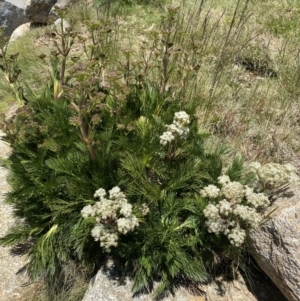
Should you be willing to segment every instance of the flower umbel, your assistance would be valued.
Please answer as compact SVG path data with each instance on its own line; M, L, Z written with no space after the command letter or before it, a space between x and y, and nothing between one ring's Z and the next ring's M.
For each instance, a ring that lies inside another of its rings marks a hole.
M139 225L138 219L132 212L132 205L128 201L125 195L117 185L108 192L109 197L107 199L107 192L102 188L98 189L93 196L101 199L93 205L86 205L81 211L82 218L95 217L97 222L91 232L92 237L97 241L100 241L100 245L108 251L114 246L117 246L119 235L134 231ZM140 209L145 216L149 212L149 208L144 203Z
M189 132L189 128L187 126L190 122L189 115L184 111L179 111L181 112L176 112L174 115L173 123L171 125L167 125L167 131L163 133L160 137L160 144L165 145L166 145L175 139L176 137L184 139L186 138Z
M247 166L247 172L253 174L254 178L251 184L252 187L256 187L261 190L266 189L270 189L277 188L283 185L295 183L295 182L299 181L299 177L298 177L296 168L293 165L289 164L282 165L277 163L268 163L264 165L260 165L258 162L253 162Z
M215 198L219 196L220 190L217 186L213 185L209 185L207 186L199 192L202 197Z
M250 228L256 228L261 223L262 219L261 215L257 212L257 208L262 208L269 205L268 197L262 193L255 193L254 189L235 181L231 182L229 177L226 174L218 178L218 182L222 186L221 189L213 185L209 185L203 188L200 192L201 196L213 200L203 209L203 215L207 218L206 225L208 229L208 232L218 234L222 233L227 236L230 243L237 247L241 246L243 244L246 234L246 230ZM218 201L217 197L222 197L222 199Z

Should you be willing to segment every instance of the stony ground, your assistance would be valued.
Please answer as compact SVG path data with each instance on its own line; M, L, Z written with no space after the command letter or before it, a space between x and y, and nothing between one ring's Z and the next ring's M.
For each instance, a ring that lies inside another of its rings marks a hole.
M0 301L27 301L30 296L36 291L36 284L31 284L26 274L20 272L26 263L27 259L25 255L20 255L17 249L12 249L14 248L0 246ZM4 236L11 227L17 222L13 216L13 211L12 207L4 203L5 195L9 190L9 186L6 181L7 172L0 164L0 237ZM0 140L0 153L0 157L4 158L8 156L10 150L8 146L4 141ZM4 134L0 131L0 139Z

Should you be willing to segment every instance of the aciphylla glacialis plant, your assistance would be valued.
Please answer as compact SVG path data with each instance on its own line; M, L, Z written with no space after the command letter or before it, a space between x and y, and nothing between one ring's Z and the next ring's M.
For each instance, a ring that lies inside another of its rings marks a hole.
M197 32L192 32L193 39L179 47L183 38L182 33L194 30L185 26L179 8L167 7L160 27L144 33L139 49L123 48L122 29L118 19L98 16L97 21L85 21L86 34L76 32L73 20L68 20L69 27L54 28L53 36L56 47L49 56L41 54L40 59L52 68L51 79L39 97L36 93L28 93L28 101L13 122L6 125L6 139L12 146L8 167L10 171L9 181L12 188L6 200L15 207L15 214L23 220L23 225L14 227L1 241L1 245L12 245L22 242L29 242L27 271L32 278L43 277L50 288L59 293L64 278L71 262L76 266L76 272L83 271L88 281L108 257L118 260L124 274L133 278L133 293L152 288L155 280L160 283L153 296L158 297L169 291L174 292L177 280L206 281L216 256L220 259L234 259L230 252L242 249L247 231L261 222L260 209L270 204L264 190L297 178L291 166L255 167L255 172L250 167L251 181L246 183L241 160L235 160L224 173L220 150L207 152L205 145L208 135L199 129L196 116L199 98L193 93L201 58L195 40ZM72 47L76 43L82 48L81 55L72 55ZM68 18L67 10L57 10L62 20Z

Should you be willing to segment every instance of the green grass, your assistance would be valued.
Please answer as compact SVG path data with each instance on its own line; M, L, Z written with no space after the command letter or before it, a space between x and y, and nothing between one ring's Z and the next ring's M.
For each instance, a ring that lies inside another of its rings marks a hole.
M249 1L245 10L244 5L247 1L203 1L202 11L197 16L197 6L194 1L172 1L173 6L181 5L185 14L183 23L192 25L190 30L180 42L187 49L192 35L202 45L197 60L200 66L197 76L197 84L187 96L199 95L199 116L202 127L217 136L220 142L225 143L235 152L240 152L247 160L280 161L295 157L299 151L298 100L300 92L300 76L298 46L300 34L300 5L298 1ZM119 36L118 47L123 48L131 47L139 59L141 54L140 49L141 39L148 40L150 30L159 29L160 18L165 12L163 5L154 6L143 3L126 5L111 0L111 14L118 20ZM21 79L37 91L49 76L49 67L36 58L38 54L47 53L54 47L44 27L33 31L10 46L9 53L21 50L19 59L20 67L23 71ZM81 22L85 19L97 19L105 14L103 1L97 4L95 9L85 3L72 7L68 18L78 20L76 27L81 33L85 30ZM14 95L9 87L5 87L1 80L0 97L5 102L11 102ZM235 13L234 23L230 23ZM227 34L231 26L231 34ZM277 74L274 77L268 74Z
M299 37L300 29L298 25L299 3L295 2L282 4L282 1L264 1L264 3L251 1L244 19L246 22L239 37L235 39L233 44L229 44L226 50L226 55L219 61L223 68L219 75L218 84L213 97L208 94L207 87L211 85L209 81L214 71L214 64L207 63L207 67L200 70L203 79L199 88L204 100L199 113L202 118L203 127L216 134L220 141L224 142L232 148L233 152L239 152L249 160L272 161L279 161L296 156L299 151L298 97L299 93L299 68L297 42L295 37ZM218 1L212 11L219 15L224 14L220 22L221 26L216 32L217 36L228 30L230 19L237 1L228 1L224 2ZM283 14L284 9L291 11L292 18L287 18L289 30L279 35L274 32L275 28L271 23L275 15ZM277 77L265 77L261 72L266 66L277 73ZM220 52L212 47L208 50L217 61L220 57ZM251 64L255 67L251 71ZM204 114L206 108L208 112Z

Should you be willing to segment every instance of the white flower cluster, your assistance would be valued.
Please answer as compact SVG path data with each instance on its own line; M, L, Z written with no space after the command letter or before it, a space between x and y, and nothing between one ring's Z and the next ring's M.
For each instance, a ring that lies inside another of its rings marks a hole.
M245 186L245 194L248 204L252 205L254 208L263 207L267 207L269 204L270 203L268 197L263 193L255 193L253 188L251 188L247 186Z
M141 206L140 210L142 214L143 215L147 215L149 211L149 208L144 202Z
M246 235L246 231L240 228L235 228L231 230L231 231L227 236L231 244L237 246L241 246L244 242Z
M254 228L258 226L262 219L261 215L257 212L257 207L265 207L269 205L269 201L266 195L262 193L255 193L253 189L245 185L245 186L236 181L231 182L228 176L225 175L218 178L218 181L221 186L221 189L213 185L209 185L200 191L200 196L213 199L213 203L209 203L203 210L204 215L207 219L206 224L209 232L217 234L222 233L229 239L230 243L238 247L243 244L246 234L244 227L250 228ZM219 202L218 199L222 199Z
M173 122L171 125L167 125L167 131L163 133L160 137L160 144L165 145L172 141L177 137L184 138L186 138L189 132L189 128L187 126L190 122L189 115L184 111L179 111L181 112L176 112L174 116Z
M118 242L118 234L115 230L114 228L111 228L104 225L100 223L97 223L94 227L91 232L92 237L96 240L94 241L100 241L100 245L106 249L107 250L108 250L113 246L117 246Z
M237 202L237 203L241 202L241 201L244 196L244 189L243 185L238 182L237 182L233 181L235 182L230 182L223 185L221 191L222 194L229 200L233 200Z
M275 163L269 163L262 165L257 162L253 162L248 166L247 170L255 175L255 179L251 186L256 187L261 189L266 188L268 189L277 188L285 184L291 184L299 181L299 177L298 177L296 168L292 164L287 164L283 165Z
M86 218L91 216L96 218L96 224L92 230L91 234L95 241L100 241L100 245L108 251L113 246L117 246L118 242L118 238L120 234L126 234L134 230L139 224L137 217L132 212L132 205L128 203L125 194L121 191L119 187L115 187L109 191L109 196L107 199L107 192L102 188L98 189L93 196L101 200L97 202L92 206L90 205L85 206L81 211L82 217ZM141 208L142 214L145 215L149 212L149 208L144 203Z
M213 185L209 185L207 186L199 192L202 197L215 198L219 196L220 189L217 186Z

